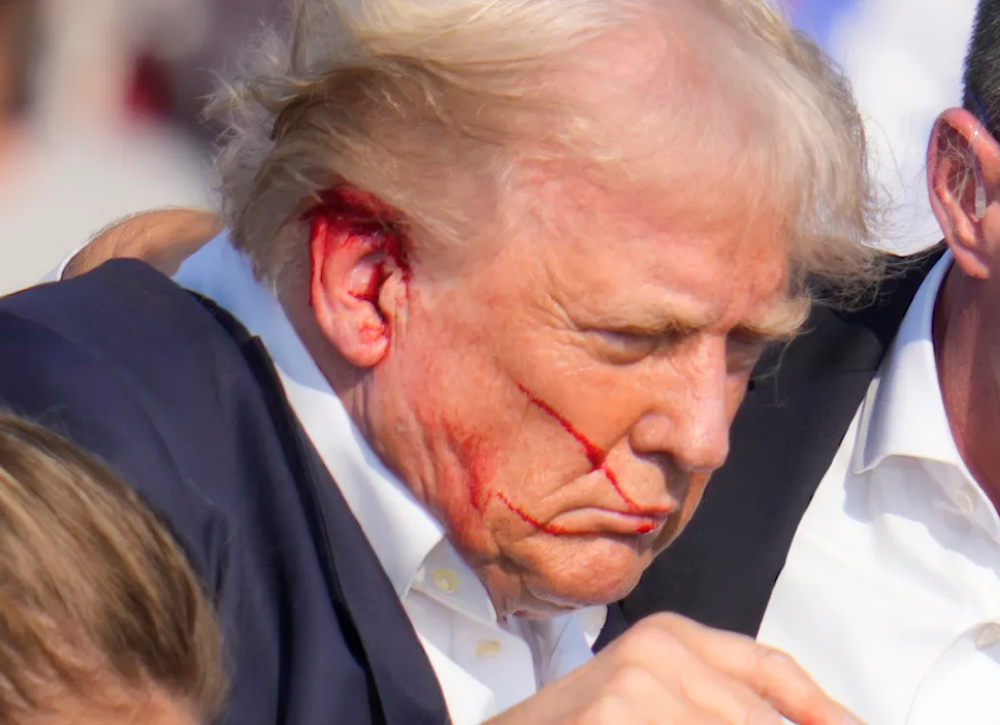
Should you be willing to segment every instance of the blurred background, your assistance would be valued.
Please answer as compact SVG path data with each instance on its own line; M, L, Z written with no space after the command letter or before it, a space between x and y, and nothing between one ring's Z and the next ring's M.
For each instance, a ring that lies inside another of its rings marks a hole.
M162 206L215 206L210 161L213 131L198 120L204 98L217 84L217 77L232 76L241 48L265 22L281 22L287 0L0 0L0 294L33 284L106 224L129 213ZM931 124L939 111L960 101L962 59L977 0L784 0L796 25L814 37L844 68L854 83L873 147L872 165L888 197L894 201L883 245L897 252L913 251L936 241L940 236L926 200L923 157Z

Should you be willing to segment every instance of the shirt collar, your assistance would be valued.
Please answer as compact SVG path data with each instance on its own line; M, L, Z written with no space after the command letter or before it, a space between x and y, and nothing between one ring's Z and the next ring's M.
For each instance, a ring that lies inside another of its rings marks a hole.
M405 597L431 551L440 546L451 550L440 524L414 497L398 478L382 464L353 423L341 402L317 367L286 316L274 293L255 279L250 262L229 244L228 237L224 232L186 261L174 278L179 284L210 298L236 316L249 331L260 338L274 363L292 408L345 498L399 597Z
M854 471L858 474L870 471L891 455L935 461L955 466L967 472L954 441L945 409L939 381L932 336L934 312L939 291L954 259L948 251L926 277L909 308L886 358L872 382L862 408L858 440L854 458Z
M456 549L444 538L429 552L413 576L411 588L441 604L481 623L494 626L500 624L494 607L486 589L474 572L463 562Z

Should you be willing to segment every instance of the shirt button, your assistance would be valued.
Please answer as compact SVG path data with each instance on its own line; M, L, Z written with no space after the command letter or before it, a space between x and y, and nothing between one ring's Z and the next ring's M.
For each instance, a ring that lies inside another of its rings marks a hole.
M976 646L980 649L988 649L1000 643L1000 623L988 623L981 626L976 633Z
M973 515L978 507L978 500L975 492L970 490L968 486L964 486L955 492L955 503L961 512L967 516Z
M478 643L476 650L476 656L483 659L494 658L500 655L502 650L502 646L500 642L495 640L483 640Z
M437 569L432 572L432 581L437 589L445 593L451 594L457 589L458 583L458 576L452 569Z

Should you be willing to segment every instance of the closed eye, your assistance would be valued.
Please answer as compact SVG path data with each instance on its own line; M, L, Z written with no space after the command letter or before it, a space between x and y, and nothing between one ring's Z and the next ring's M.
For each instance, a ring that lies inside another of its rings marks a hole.
M697 334L697 329L688 329L677 326L655 329L641 327L593 328L580 330L587 337L588 345L597 356L614 364L630 364L642 360L693 334ZM765 349L770 345L788 341L792 336L761 334L758 330L738 328L730 332L726 339L727 366L731 372L742 373L752 369Z
M632 327L622 327L618 328L598 328L586 329L582 331L587 337L594 352L603 359L615 364L629 364L637 362L652 355L683 335L683 331L675 328L655 329Z
M594 353L603 359L614 364L626 365L637 362L653 354L664 342L664 336L660 334L653 334L623 330L604 329L584 331Z

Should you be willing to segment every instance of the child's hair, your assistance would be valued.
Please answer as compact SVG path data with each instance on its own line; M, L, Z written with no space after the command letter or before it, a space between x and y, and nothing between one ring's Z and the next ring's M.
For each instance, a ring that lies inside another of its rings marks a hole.
M166 707L193 723L208 722L217 714L225 694L220 635L213 609L179 546L137 494L107 469L64 438L29 422L0 413L0 723L26 725L68 715L95 714L101 723L120 713L141 722L155 722L155 713Z

